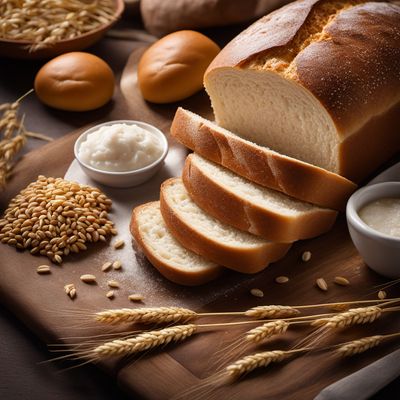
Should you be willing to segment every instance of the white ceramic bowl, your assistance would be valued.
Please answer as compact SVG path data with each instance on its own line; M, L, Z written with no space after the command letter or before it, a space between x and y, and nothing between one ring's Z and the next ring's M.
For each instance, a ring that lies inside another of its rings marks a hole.
M82 133L76 141L74 147L74 153L76 159L85 173L94 180L100 183L111 187L126 188L140 185L151 178L162 166L165 158L168 152L168 142L164 134L157 128L149 124L140 121L126 120L114 120L94 126ZM103 126L110 126L118 123L123 123L131 125L136 125L157 135L159 138L163 148L163 151L160 157L152 163L144 167L135 170L123 172L114 172L101 170L87 164L79 158L79 150L81 143L85 141L88 134L93 132Z
M385 182L361 188L352 195L347 204L346 213L348 226L352 240L360 254L368 266L375 271L380 274L390 278L400 278L400 238L396 238L379 232L369 226L361 220L358 213L362 207L375 200L386 197L400 197L400 182Z

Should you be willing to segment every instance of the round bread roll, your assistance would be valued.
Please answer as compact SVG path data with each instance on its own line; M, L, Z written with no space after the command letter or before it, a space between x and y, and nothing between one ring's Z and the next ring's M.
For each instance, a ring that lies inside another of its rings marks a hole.
M187 30L183 30L168 35L153 44L143 55L138 66L138 81L143 97L147 100L154 103L168 103L178 101L188 97L192 95L203 88L203 76L209 64L220 51L219 46L209 38L198 32Z
M106 62L94 55L83 52L70 52L57 57L45 64L39 71L36 76L34 84L35 91L40 100L45 104L58 109L70 111L86 111L95 109L101 107L110 100L113 94L115 81L113 72Z

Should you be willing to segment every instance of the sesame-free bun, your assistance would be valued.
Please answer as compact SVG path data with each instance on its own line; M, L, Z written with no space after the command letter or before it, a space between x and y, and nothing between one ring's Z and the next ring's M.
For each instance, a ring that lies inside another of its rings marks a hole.
M156 42L146 50L141 59L138 66L138 81L143 97L147 100L154 103L168 103L178 101L187 98L203 88L203 76L208 66L220 50L217 44L207 37L199 32L187 30L183 30L169 34Z
M89 111L100 107L107 103L111 98L113 94L115 81L113 72L106 62L94 55L83 52L70 52L57 57L45 64L39 71L36 76L34 84L35 91L40 100L47 105L59 109L69 111Z

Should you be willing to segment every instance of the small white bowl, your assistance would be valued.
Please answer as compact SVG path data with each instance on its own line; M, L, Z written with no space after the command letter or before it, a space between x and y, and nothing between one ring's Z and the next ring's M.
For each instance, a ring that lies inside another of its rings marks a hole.
M384 182L364 187L355 192L350 198L347 204L346 213L349 232L354 244L367 265L376 272L384 276L391 278L400 278L400 239L377 231L366 224L360 217L358 213L362 207L373 201L387 197L400 197L400 182Z
M100 124L92 127L81 134L76 141L74 147L74 154L76 159L85 173L91 178L96 181L107 186L121 188L126 188L140 185L151 178L162 166L165 158L168 152L168 142L164 134L158 129L152 125L140 121L126 120L116 120ZM159 138L163 148L163 151L160 157L152 163L144 167L130 171L118 172L106 171L98 169L83 162L79 157L79 150L80 146L86 139L87 135L97 130L103 126L110 126L119 123L124 123L130 125L136 125L157 135Z

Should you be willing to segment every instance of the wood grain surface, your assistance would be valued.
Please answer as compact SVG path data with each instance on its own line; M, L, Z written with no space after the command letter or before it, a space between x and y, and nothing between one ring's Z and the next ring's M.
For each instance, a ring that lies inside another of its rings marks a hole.
M235 354L227 350L228 346L244 332L244 328L219 328L199 334L183 343L133 359L117 359L99 364L104 369L129 391L145 399L167 399L186 393L184 398L195 398L194 393L200 394L200 398L215 399L223 397L231 399L311 399L325 386L353 372L394 349L397 344L389 342L376 349L351 359L343 360L328 353L308 354L264 371L259 371L236 383L216 388L209 387L199 392L195 387L208 381L209 377L235 358ZM148 279L161 280L165 289L147 295L144 304L150 306L171 304L171 295L175 305L195 307L196 311L237 311L264 304L294 305L343 301L364 298L376 298L376 286L386 281L365 266L349 238L345 220L342 215L330 232L316 239L296 243L285 258L257 275L249 276L228 272L211 284L196 288L183 288L162 279L140 255L131 263L138 262ZM51 276L38 276L34 268L44 260L25 253L16 252L12 247L1 245L0 260L2 275L0 282L0 296L2 303L6 305L46 343L73 342L72 336L90 336L103 332L102 328L87 321L80 323L73 312L85 309L98 310L110 307L110 301L106 299L100 286L88 290L77 279L83 273L98 273L100 263L110 253L106 245L93 246L85 253L69 257L61 267L54 267ZM10 198L39 175L63 176L73 158L73 143L81 129L24 156L16 169L13 178L0 199L0 209L4 210ZM154 124L167 133L176 105L152 106L142 100L135 82L135 65L143 49L138 49L131 57L121 79L122 90L117 93L111 110L100 119L138 119ZM400 318L395 314L388 314L372 325L352 328L323 339L326 344L378 333L388 333L400 330ZM309 333L309 329L294 329L283 336L247 351L252 352L267 349L287 349ZM181 105L205 116L210 116L209 101L204 93L200 93ZM72 303L63 292L63 285L71 281L78 282L78 299ZM113 308L129 306L125 294L135 289L135 281L133 277L131 287L124 288L121 295L111 303ZM331 282L336 275L346 276L351 282L350 287L339 287ZM323 276L330 285L326 294L315 287L315 280ZM285 285L275 284L274 277L285 274L291 280ZM250 289L256 287L264 291L264 298L255 298L249 294ZM312 258L308 263L301 262L301 253L306 250L312 251ZM394 286L387 292L392 296L399 296L398 287ZM202 302L203 297L209 299L212 292L219 293L212 301ZM208 321L231 321L233 318L212 318ZM129 278L129 265L123 273ZM220 286L226 288L220 293Z

